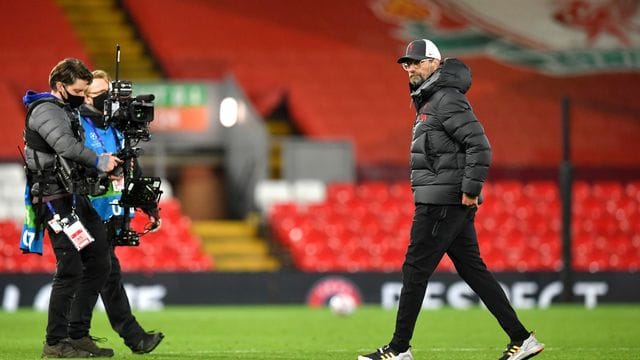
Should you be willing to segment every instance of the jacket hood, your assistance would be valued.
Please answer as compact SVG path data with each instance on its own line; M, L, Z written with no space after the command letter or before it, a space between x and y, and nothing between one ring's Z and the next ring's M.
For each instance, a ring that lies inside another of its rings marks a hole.
M447 58L431 76L417 88L412 89L411 96L415 98L428 98L439 89L448 87L456 89L465 94L469 89L471 85L472 78L470 70L466 64L455 58Z
M50 93L48 92L42 92L38 93L34 91L30 90L28 90L22 98L23 104L25 107L29 107L29 105L38 100L47 98L58 99Z

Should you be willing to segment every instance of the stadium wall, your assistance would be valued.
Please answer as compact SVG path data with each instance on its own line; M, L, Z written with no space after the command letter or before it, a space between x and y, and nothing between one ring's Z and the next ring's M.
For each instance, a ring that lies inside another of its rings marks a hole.
M153 274L127 273L124 280L133 308L141 310L158 310L168 305L308 304L312 306L322 306L336 292L347 292L353 294L357 301L369 304L379 304L387 309L397 306L401 285L400 273L316 273L278 272L274 273L160 273ZM591 308L600 304L617 303L640 303L639 273L599 273L575 273L573 290L573 302ZM558 273L495 273L516 308L544 308L560 302L562 287ZM51 283L51 274L1 274L0 279L0 294L4 311L12 311L20 307L32 307L43 311L47 309ZM436 273L430 282L423 307L432 309L447 306L458 308L466 308L479 304L478 298L455 273Z

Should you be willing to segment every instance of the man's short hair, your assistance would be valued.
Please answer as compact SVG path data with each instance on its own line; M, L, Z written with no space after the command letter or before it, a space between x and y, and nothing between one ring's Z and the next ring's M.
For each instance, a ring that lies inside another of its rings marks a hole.
M49 84L52 91L56 89L55 83L60 82L66 85L70 85L74 83L79 79L84 80L91 84L93 76L89 70L79 59L73 58L66 58L58 63L51 71L49 77Z

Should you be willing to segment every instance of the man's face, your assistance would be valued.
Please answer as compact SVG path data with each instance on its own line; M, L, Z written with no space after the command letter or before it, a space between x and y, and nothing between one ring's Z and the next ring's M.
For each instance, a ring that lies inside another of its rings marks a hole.
M402 64L403 68L407 71L409 78L410 83L415 86L422 84L439 66L440 60L436 59L429 58L421 60L410 60Z
M86 80L76 79L75 83L68 85L66 85L61 82L56 82L56 89L61 96L65 99L68 98L68 95L77 96L85 96L85 92L89 84Z
M94 105L93 99L109 91L109 86L108 82L104 79L98 78L100 79L94 79L91 84L87 87L85 99L85 103L92 105Z

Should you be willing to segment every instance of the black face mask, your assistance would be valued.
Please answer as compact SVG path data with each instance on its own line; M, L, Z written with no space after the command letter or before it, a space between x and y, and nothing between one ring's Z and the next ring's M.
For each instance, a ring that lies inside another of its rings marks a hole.
M94 125L99 128L103 129L106 127L104 121L104 117L102 113L98 111L95 107L87 104L83 104L79 109L80 114L82 117L89 118Z
M63 99L65 103L67 103L72 109L76 109L81 106L84 102L84 96L71 95L68 90L64 87L66 94L66 99Z
M108 98L109 94L108 92L105 92L93 98L93 107L97 109L101 114L104 113L105 102Z
M106 125L104 121L104 116L95 114L91 114L93 115L88 116L96 127L103 129L107 128L106 127Z

